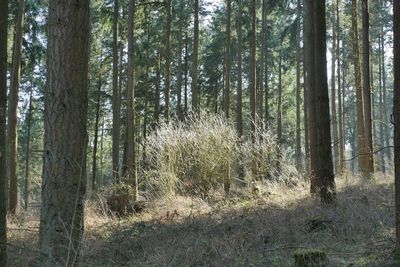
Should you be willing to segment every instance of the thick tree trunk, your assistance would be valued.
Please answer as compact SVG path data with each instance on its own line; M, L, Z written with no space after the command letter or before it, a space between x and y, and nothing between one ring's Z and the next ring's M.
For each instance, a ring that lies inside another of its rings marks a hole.
M136 148L135 144L136 140L135 133L136 129L135 102L135 83L134 60L135 39L134 35L135 23L135 0L130 0L129 4L128 27L128 75L127 98L127 129L126 133L127 139L127 152L126 157L127 177L127 181L132 187L134 192L133 198L136 202L138 195L138 185L137 181L136 160Z
M112 73L113 77L112 90L113 94L112 105L113 114L112 131L112 158L113 178L114 182L120 182L119 170L120 136L120 96L118 84L118 56L119 58L118 49L118 36L119 28L118 30L119 10L119 0L114 0L113 28L113 45L112 49L113 63Z
M366 162L367 174L369 178L374 172L373 140L372 111L371 95L370 66L370 61L369 28L369 21L368 0L362 0L362 28L363 50L363 96L365 128L366 152Z
M18 172L18 154L17 150L18 146L18 140L17 121L18 105L19 87L20 79L22 39L24 20L24 0L18 0L18 14L16 24L16 28L14 45L12 69L11 76L8 112L8 172L10 184L9 197L9 211L12 215L16 213L18 202L18 188L17 184Z
M242 137L243 135L243 104L242 93L243 95L242 88L243 84L242 83L242 0L238 0L238 8L237 31L238 41L237 56L238 60L237 62L238 66L237 67L238 71L237 90L237 98L236 115L237 131L239 136Z
M172 13L172 0L168 0L166 1L167 7L167 20L166 24L165 45L165 49L164 53L165 57L165 86L164 90L165 112L165 121L168 123L170 120L170 84L171 80L170 76L171 52L171 35Z
M225 55L225 81L224 100L223 105L226 118L229 118L230 96L231 74L231 0L226 0L227 4L226 30L226 34Z
M79 0L74 2L62 0L50 0L49 5L48 32L47 85L45 91L45 115L44 160L42 190L42 205L39 238L39 246L42 254L40 266L53 266L57 265L70 266L78 265L79 252L84 228L84 201L86 189L86 152L88 139L87 132L88 82L89 42L90 23L89 12L89 1Z
M367 155L365 133L364 112L363 95L361 83L360 63L359 54L358 30L357 21L357 0L352 0L352 32L353 54L353 63L355 71L356 104L357 110L357 136L359 153L359 167L361 174L365 177L369 176L368 172L367 163Z
M396 248L395 253L397 258L400 258L400 114L400 48L400 1L393 1L393 14L394 20L393 24L394 36L394 47L393 45L394 56L394 111L393 109L395 127L394 132L394 137L395 157L394 161L395 167L395 188L396 196L395 194L396 212Z
M322 202L327 203L334 201L335 195L335 186L333 168L331 145L331 135L329 109L329 102L327 78L326 39L325 1L309 0L305 0L305 32L307 84L309 87L309 99L310 115L309 113L310 127L311 167L311 192L319 193Z
M194 33L192 61L192 87L191 85L192 91L192 110L194 113L198 113L200 111L199 108L198 82L198 60L199 38L199 0L195 0L194 9Z
M7 237L6 225L7 227L6 219L7 209L6 202L7 179L6 156L6 113L7 91L7 38L0 38L0 266L7 266L7 253L6 249ZM8 25L8 1L0 1L0 36L7 36Z

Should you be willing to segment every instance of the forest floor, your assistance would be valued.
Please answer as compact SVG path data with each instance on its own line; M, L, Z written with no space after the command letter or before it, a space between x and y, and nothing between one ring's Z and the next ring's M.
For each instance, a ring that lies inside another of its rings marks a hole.
M395 233L394 222L394 192L393 177L377 175L375 181L365 182L348 175L337 179L337 203L331 206L324 206L309 194L308 183L300 181L289 186L281 184L270 183L262 185L260 194L256 197L249 192L237 191L228 199L215 197L212 201L205 202L199 199L180 197L155 201L142 213L122 219L106 215L99 211L98 204L89 203L86 214L85 236L82 251L81 266L294 266L294 251L305 249L320 249L327 253L329 261L328 266L396 266L391 259L394 246ZM23 214L10 222L9 247L10 266L24 266L37 255L37 238L38 216L34 214Z

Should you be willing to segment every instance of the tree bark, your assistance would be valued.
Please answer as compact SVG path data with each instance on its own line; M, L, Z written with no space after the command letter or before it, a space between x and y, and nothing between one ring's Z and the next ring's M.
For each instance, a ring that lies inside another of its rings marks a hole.
M136 140L135 133L136 127L135 104L135 78L134 65L135 57L134 59L135 39L134 35L135 23L135 0L130 0L129 4L128 27L128 75L127 98L127 129L126 133L127 139L127 152L126 156L127 178L127 182L132 186L133 190L133 198L135 202L138 197L138 185L137 181L136 158L136 148L135 144Z
M96 105L96 112L94 134L93 146L92 165L92 170L91 189L93 193L96 189L97 167L97 155L98 145L99 125L100 115L101 95L102 84L101 67L101 62L100 62L98 82L97 98Z
M224 102L224 106L223 104L224 109L225 117L229 118L230 96L231 73L231 0L226 0L227 7L226 28L226 34L225 55L225 81Z
M353 61L355 77L356 96L357 118L357 135L359 154L359 168L361 173L364 177L368 176L367 159L367 155L365 133L364 112L363 95L361 83L360 63L359 54L359 50L357 18L357 0L352 0L352 32L353 54Z
M305 34L307 83L309 86L310 130L311 164L311 192L320 194L322 203L330 203L334 201L335 197L335 188L331 144L331 135L329 109L329 102L327 78L326 37L325 0L305 0Z
M114 182L120 182L119 170L120 136L120 96L118 84L118 56L119 58L118 49L118 36L119 28L118 30L119 12L119 0L114 0L113 28L113 44L112 51L113 61L112 74L113 78L112 89L113 94L112 107L113 112L112 133L112 158L113 178Z
M26 117L27 123L27 137L25 151L25 173L24 194L24 208L26 212L28 208L29 190L30 170L30 150L31 132L32 112L32 95L33 87L31 84L31 88L29 98L29 104L27 118Z
M367 174L369 178L374 172L373 140L372 111L371 95L370 64L370 55L369 32L369 17L368 0L362 0L362 28L363 50L363 96L365 128L366 152L366 162Z
M183 34L184 12L185 4L183 0L180 4L180 18L179 22L178 39L178 56L177 77L177 109L178 119L181 120L183 119L182 98L182 94L183 72L183 64L182 60L183 54Z
M338 121L339 155L339 163L337 172L339 175L343 173L344 168L345 152L345 136L344 131L343 108L343 101L342 100L343 96L342 91L343 89L341 85L341 64L340 41L340 30L341 32L340 23L340 18L339 7L340 1L336 0L336 22L337 44L336 50L337 66L337 83L338 89L337 87L338 110L338 117L339 117Z
M156 83L156 87L154 109L154 126L158 125L159 124L160 104L160 93L161 73L161 53L159 48L157 55L157 69L156 78L157 76Z
M279 62L278 69L279 67L278 74L278 90L277 111L277 139L278 143L277 150L277 164L276 168L278 173L280 173L281 169L282 154L281 150L282 142L282 89L283 91L282 84L282 47L279 54Z
M252 143L256 143L256 136L257 122L256 113L257 109L256 104L256 86L257 88L256 79L256 0L251 0L250 5L251 26L250 43L250 58L249 83L250 89L249 87L250 97L250 111L251 137ZM257 156L255 152L252 159L252 178L255 179L257 175Z
M298 0L297 5L297 24L296 43L297 47L296 52L296 144L295 148L296 168L300 172L302 168L301 147L301 81L300 83L301 75L300 61L301 57L300 37L301 29L301 4L300 0Z
M386 144L385 141L385 134L384 134L386 130L384 128L385 123L383 101L383 85L382 64L382 59L381 54L382 50L381 43L381 36L379 36L379 62L378 66L379 78L379 107L380 105L379 112L379 136L380 144L381 148L384 148ZM384 150L380 152L381 162L381 171L386 174L386 167L385 154L386 154L385 150Z
M9 197L9 211L12 215L16 213L18 202L18 188L17 184L18 172L18 141L17 120L18 106L19 86L20 80L22 39L24 20L24 0L18 0L18 14L16 24L16 28L14 46L10 88L8 111L8 172L10 184Z
M237 97L236 116L237 130L239 137L243 137L243 104L242 93L243 95L242 88L243 84L242 83L242 32L242 0L238 0L238 8L237 31L238 44L237 53L238 74L237 87Z
M165 120L168 124L170 120L170 75L171 53L171 35L172 13L172 0L168 0L166 1L167 5L167 20L166 24L165 45L165 79L164 98L165 104Z
M193 46L192 65L192 87L191 85L192 91L192 110L195 114L199 112L199 106L198 85L198 60L199 38L199 0L195 0L194 9L194 42Z
M332 48L331 53L332 57L331 74L331 106L330 104L331 110L332 125L333 145L333 156L335 164L335 169L337 173L338 171L340 162L339 151L339 144L340 140L339 139L337 118L336 99L336 53L337 37L335 11L336 9L334 3L332 6L332 33L333 31L332 40Z
M6 113L7 91L7 38L0 38L0 266L7 266L7 249L6 245L7 241L7 224L6 220L7 210L7 199L6 195L7 185L6 151ZM8 1L0 1L0 36L7 36L8 24Z
M393 111L394 117L394 143L395 151L394 153L395 157L394 161L395 167L395 188L396 218L396 247L395 254L397 258L400 258L400 114L400 48L400 1L393 1L393 18L394 44L393 48L394 54L394 107Z
M45 91L45 115L44 158L42 192L42 205L39 238L39 244L42 255L40 266L53 266L57 265L70 266L78 265L79 252L84 228L84 201L86 189L86 152L88 139L87 132L88 88L89 81L88 76L90 19L89 14L89 1L80 0L76 1L49 0L48 32L47 85Z

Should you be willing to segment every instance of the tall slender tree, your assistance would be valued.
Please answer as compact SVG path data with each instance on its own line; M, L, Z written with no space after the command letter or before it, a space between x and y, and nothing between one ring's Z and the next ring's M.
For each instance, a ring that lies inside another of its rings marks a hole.
M7 91L7 38L0 38L0 266L7 266L7 249L6 245L7 241L7 227L6 216L7 212L6 199L7 178L6 157L6 113ZM0 1L0 36L7 37L8 21L8 1Z
M112 73L113 77L112 90L113 95L112 108L113 112L112 141L112 163L113 177L114 181L118 182L120 181L119 170L120 136L120 96L118 82L118 61L119 56L118 49L118 39L119 27L118 29L119 21L119 0L114 0L113 26L113 39L112 52L113 62Z
M229 118L230 98L231 73L231 0L226 0L227 9L226 16L226 35L225 56L225 82L224 101L224 105L223 105L226 118Z
M396 212L396 248L395 253L397 258L400 259L400 114L400 48L400 1L393 1L393 16L394 20L393 24L394 36L394 47L393 45L394 56L394 111L393 109L395 128L394 132L395 152L395 157L394 161L395 165L395 188L396 196L395 194Z
M27 135L26 139L25 156L25 172L24 193L24 208L26 212L28 208L29 191L30 169L30 154L31 136L32 116L33 106L33 102L32 104L33 98L33 87L31 83L31 88L29 93L29 97L28 112L26 120L27 126Z
M336 24L337 44L336 48L337 68L337 88L338 110L338 135L339 141L338 139L339 147L339 163L337 173L342 175L344 167L345 147L344 122L343 117L343 101L342 100L343 96L342 92L343 88L341 85L341 68L340 37L340 33L341 29L340 24L340 16L339 9L340 1L336 0Z
M89 11L89 1L79 0L73 2L62 0L49 0L48 31L47 85L45 91L45 113L44 160L42 190L42 205L39 238L39 244L41 253L40 266L53 266L57 265L74 266L78 264L80 247L83 234L84 204L84 199L86 188L86 152L88 139L87 130L88 87L89 37L90 24Z
M18 11L15 34L12 67L9 99L8 112L8 171L10 184L9 197L9 210L11 214L15 214L18 202L18 188L17 184L18 168L17 170L18 162L17 156L18 140L17 121L18 105L19 89L21 66L22 43L22 39L24 20L25 5L24 0L18 0Z
M296 45L297 46L296 53L296 144L295 148L296 168L300 171L302 167L301 150L301 80L300 82L301 76L301 49L300 45L301 39L300 41L301 35L300 37L301 31L301 1L299 0L297 2L297 22Z
M368 0L362 0L362 23L363 57L363 99L364 109L365 131L366 159L366 167L368 178L374 171L373 143L372 116L371 89L370 55L369 24L369 17Z
M242 94L243 96L242 88L243 84L242 83L242 11L243 13L242 6L242 0L238 0L237 29L238 46L237 51L237 68L238 72L237 87L237 96L236 113L236 117L237 131L240 137L243 135L243 103Z
M192 62L192 81L191 85L192 95L192 111L195 112L199 112L199 102L198 81L198 60L199 38L199 0L195 0L194 7L194 32Z
M166 1L167 9L167 19L166 23L165 40L165 51L164 49L165 57L165 78L164 98L165 104L165 121L168 123L170 120L170 87L171 79L170 75L171 73L170 69L171 61L171 38L172 16L172 0L168 0Z
M352 0L352 31L353 61L355 77L356 101L357 125L357 135L359 155L359 168L363 177L368 176L367 161L367 153L366 146L364 113L363 94L361 82L360 57L359 59L359 39L358 35L357 10L357 0Z
M134 67L135 57L134 59L135 39L134 33L135 25L135 15L136 9L135 4L135 0L129 0L128 23L128 73L127 96L127 116L126 139L127 137L126 146L127 144L126 153L127 181L132 187L134 191L133 197L136 202L138 195L138 189L136 165L136 148L135 144L136 138L135 130L136 126L135 105L135 76Z

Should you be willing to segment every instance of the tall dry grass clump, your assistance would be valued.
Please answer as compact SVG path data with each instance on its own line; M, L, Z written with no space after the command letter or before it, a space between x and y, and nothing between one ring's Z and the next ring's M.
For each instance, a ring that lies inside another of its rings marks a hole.
M148 136L146 150L147 169L141 172L147 192L154 196L173 195L177 193L181 194L194 195L207 198L211 191L221 188L224 183L245 178L245 183L250 184L252 180L275 177L275 172L277 144L275 136L269 131L258 131L257 140L254 144L249 140L245 140L237 135L235 127L222 116L209 115L201 117L193 116L182 122L177 122L162 125ZM255 176L250 170L256 160L257 171Z

